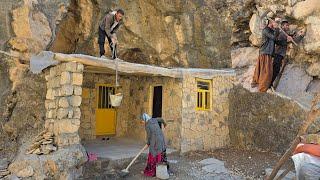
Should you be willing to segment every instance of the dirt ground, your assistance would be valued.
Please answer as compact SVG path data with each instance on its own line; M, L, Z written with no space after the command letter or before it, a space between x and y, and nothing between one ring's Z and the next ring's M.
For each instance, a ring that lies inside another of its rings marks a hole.
M221 149L213 151L202 151L192 152L182 155L176 153L168 155L168 159L170 162L170 168L175 174L169 178L175 180L182 179L180 180L203 179L263 179L266 168L272 168L273 166L278 160L280 156L276 154L268 152L261 152L254 150L241 150L233 148L229 148L227 149ZM121 177L119 172L126 167L125 165L119 166L114 166L110 170L109 162L91 162L85 165L84 176L79 179L116 179L139 180L157 179L143 176L141 171L145 168L145 157L140 159L129 169L130 173L125 178ZM198 163L200 161L209 158L214 158L225 162L225 167L229 170L228 175L224 174L223 176L206 172L201 168L204 166Z

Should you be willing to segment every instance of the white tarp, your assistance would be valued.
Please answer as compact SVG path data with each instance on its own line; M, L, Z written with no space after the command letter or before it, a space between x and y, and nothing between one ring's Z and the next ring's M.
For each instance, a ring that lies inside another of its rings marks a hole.
M38 74L42 72L42 70L48 67L53 65L57 65L59 62L53 59L54 53L49 51L44 51L36 55L32 55L31 59L30 60L30 69L32 73Z
M319 180L320 178L320 157L315 156L305 153L299 153L292 156L293 161L294 161L296 173L296 176L298 180Z

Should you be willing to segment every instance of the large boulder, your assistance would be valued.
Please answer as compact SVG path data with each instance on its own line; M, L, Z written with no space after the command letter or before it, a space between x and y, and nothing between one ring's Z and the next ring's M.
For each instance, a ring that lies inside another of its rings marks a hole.
M318 0L304 0L306 1L302 1L295 4L292 11L292 16L297 19L303 19L309 16L319 12L320 10L320 1Z
M262 22L260 17L258 16L260 15L254 14L253 14L250 20L249 24L250 30L252 33L253 34L259 36L263 35L262 34L261 25Z
M253 14L250 20L249 25L251 33L252 33L249 38L250 42L255 46L260 46L261 44L262 29L261 28L262 23L261 19L258 14Z
M307 30L304 42L304 48L307 52L312 53L320 53L320 15L316 16L310 16L305 20L305 24L307 24ZM320 4L320 1L319 2Z
M274 94L266 93L252 93L239 86L235 86L230 92L229 97L229 107L230 107L228 120L231 144L234 146L242 148L257 148L261 150L279 152L285 152L294 138L301 124L306 116L306 111L299 106L293 101L287 98L280 97Z
M320 62L316 62L318 63L314 63L309 66L307 70L308 74L311 76L318 76L316 77L320 78Z
M313 80L312 80L308 87L307 92L315 94L316 93L320 92L320 81L319 79L315 79Z
M290 64L288 65L287 65L282 75L278 86L276 90L278 92L293 99L297 101L303 105L308 108L310 108L312 99L313 99L313 95L310 93L306 92L309 85L313 78L306 73L304 69L297 65Z
M251 87L251 83L252 81L255 68L255 66L253 65L251 66L250 66L246 69L241 71L241 70L238 72L236 84L240 85L244 88L250 91L251 92L258 92L258 88L257 87L253 88Z
M27 177L31 177L33 179L75 179L82 175L82 171L81 167L87 160L87 156L84 147L79 144L77 145L72 145L64 148L60 148L56 151L48 155L43 155L39 156L34 154L27 155L25 154L26 150L26 146L22 146L18 155L15 159L13 163L10 164L8 169L11 173L23 178Z
M259 54L259 49L254 47L245 47L243 48L239 48L231 51L232 67L233 68L239 68L248 66L253 65L254 65L256 61Z

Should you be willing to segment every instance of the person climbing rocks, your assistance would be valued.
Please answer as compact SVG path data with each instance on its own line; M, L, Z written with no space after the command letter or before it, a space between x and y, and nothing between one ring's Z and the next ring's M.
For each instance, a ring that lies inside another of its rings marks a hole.
M172 175L172 173L169 169L169 163L167 162L166 149L166 145L164 135L159 125L159 118L151 118L148 114L144 113L143 113L141 117L141 122L145 125L145 129L147 134L147 144L149 147L149 151L146 168L145 168L143 172L145 176L149 176L151 177L156 176L156 170L157 164L165 164L167 165L167 169L169 174Z
M266 92L269 88L271 84L273 75L273 63L272 56L274 52L276 40L276 38L279 32L277 30L278 26L278 22L269 20L267 26L263 29L262 34L262 44L260 47L259 54L256 65L251 86L254 87L258 86L259 92ZM292 40L292 39L289 35L287 38L288 41Z
M273 73L271 85L272 86L274 81L278 75L280 71L281 65L282 67L282 62L284 58L286 55L288 44L291 42L288 42L287 37L287 35L283 32L281 30L276 40L275 50L273 62ZM301 41L303 38L305 34L302 30L297 33L297 34L292 36L294 41L297 42ZM281 22L281 27L288 35L289 33L289 24L288 20L284 19Z
M116 52L117 42L118 44L116 33L119 28L123 23L122 19L124 15L124 10L120 9L117 9L119 10L109 12L102 20L99 25L98 36L98 41L100 52L100 57L104 57L105 51L104 45L105 43L106 36L111 50L112 55L112 59L115 59L116 57Z

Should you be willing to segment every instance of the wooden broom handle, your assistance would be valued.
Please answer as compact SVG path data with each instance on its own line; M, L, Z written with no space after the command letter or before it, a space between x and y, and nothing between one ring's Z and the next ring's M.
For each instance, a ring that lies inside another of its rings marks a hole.
M278 27L280 30L281 31L287 36L289 36L280 26L280 24ZM290 41L297 46L298 46L298 45L294 40ZM267 19L273 22L275 22L275 21L268 17L267 18Z
M273 169L272 172L268 178L267 176L267 180L273 180L282 166L289 158L296 147L299 144L300 140L300 136L304 135L307 131L308 127L320 116L320 108L318 107L318 103L320 103L320 93L317 93L314 98L313 100L311 109L307 116L306 120L303 123L296 137L292 143L290 147L283 156L282 156Z
M125 170L128 171L128 170L135 161L141 154L148 146L147 143L139 152L130 163Z

